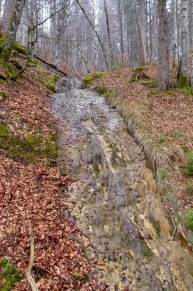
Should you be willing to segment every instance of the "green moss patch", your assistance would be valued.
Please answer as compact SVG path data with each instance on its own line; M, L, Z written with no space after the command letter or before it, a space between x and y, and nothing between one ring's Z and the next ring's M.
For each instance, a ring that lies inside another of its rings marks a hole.
M187 159L188 159L185 165L184 172L186 175L193 175L193 154L192 152L188 152L187 155Z
M1 262L0 279L0 290L5 291L11 291L13 288L15 283L21 281L21 277L16 267L12 264L10 260L6 258L3 258Z
M51 92L55 92L55 89L56 83L59 77L55 75L56 76L51 76L45 80L44 79L43 84L45 84L45 85Z
M0 149L4 150L8 157L14 160L19 162L30 163L34 163L43 162L47 166L53 166L56 164L57 152L56 143L56 139L52 134L44 135L35 135L29 134L24 138L17 136L12 135L14 134L9 133L8 126L1 122L0 125Z
M193 209L191 208L189 209L187 209L184 216L184 222L186 227L192 231L193 231Z
M102 78L105 74L104 72L93 72L95 73L90 73L86 75L85 76L83 79L83 86L87 87L87 86L91 85L94 80Z

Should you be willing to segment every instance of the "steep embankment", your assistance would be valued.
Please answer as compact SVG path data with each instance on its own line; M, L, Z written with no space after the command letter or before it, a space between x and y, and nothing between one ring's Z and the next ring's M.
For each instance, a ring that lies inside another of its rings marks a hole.
M64 197L60 191L65 189L71 184L73 177L61 177L56 166L57 153L56 144L56 133L54 129L54 121L48 109L49 92L45 85L52 89L54 85L55 76L39 65L33 58L22 78L15 82L4 80L0 80L0 247L0 290L30 290L27 282L25 273L30 257L30 242L33 236L35 240L35 251L34 262L31 272L40 290L64 290L68 289L93 290L97 289L93 275L93 262L86 260L79 247L76 237L79 232L74 221L70 216ZM16 56L16 65L24 61L22 54ZM5 76L2 66L0 70L1 76Z
M150 78L141 78L140 74L140 70L134 72L128 68L118 69L110 73L100 74L98 79L98 74L86 76L85 82L104 95L111 106L117 109L123 117L127 126L129 132L142 148L148 161L156 176L163 204L168 210L168 214L172 220L174 225L187 240L188 244L192 247L193 227L193 213L192 209L193 205L193 120L192 112L193 104L192 90L184 90L174 87L168 91L164 92L159 90L157 84L157 66L150 66L148 71L144 71Z

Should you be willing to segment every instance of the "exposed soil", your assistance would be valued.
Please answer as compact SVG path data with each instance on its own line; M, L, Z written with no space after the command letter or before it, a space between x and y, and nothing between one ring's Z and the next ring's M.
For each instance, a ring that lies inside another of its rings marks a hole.
M78 226L87 237L79 237L87 257L105 261L98 275L99 282L105 282L109 285L108 290L191 290L193 286L193 276L192 269L193 259L191 251L183 241L179 239L174 230L174 226L168 218L164 210L153 174L147 166L147 161L142 150L128 133L125 123L119 114L105 103L104 98L89 90L71 89L67 92L53 95L52 109L59 122L60 137L59 142L59 166L62 173L74 175L78 180L70 186L68 194L68 202L70 209L77 220Z

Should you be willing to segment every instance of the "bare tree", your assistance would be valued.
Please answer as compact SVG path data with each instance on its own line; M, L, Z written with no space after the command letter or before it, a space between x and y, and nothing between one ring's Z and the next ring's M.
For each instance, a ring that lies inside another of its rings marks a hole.
M169 58L168 39L168 33L167 35L168 30L167 17L166 0L159 0L158 3L159 24L159 85L162 90L167 90L169 87Z
M179 83L181 87L187 86L189 85L188 74L188 66L189 46L189 4L189 0L182 0L181 13L181 51L180 66Z

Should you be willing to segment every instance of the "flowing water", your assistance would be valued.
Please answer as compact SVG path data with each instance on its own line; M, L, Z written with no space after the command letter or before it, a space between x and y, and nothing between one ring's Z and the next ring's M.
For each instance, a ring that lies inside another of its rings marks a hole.
M60 136L58 141L59 153L58 165L62 174L71 174L77 178L77 182L73 183L68 192L68 202L72 215L76 218L78 226L82 231L81 244L86 256L105 261L97 275L99 282L104 282L108 284L107 290L193 290L193 259L192 252L177 239L172 237L173 227L167 219L158 193L156 183L152 173L148 166L142 150L128 133L125 125L120 115L106 104L104 98L89 90L74 88L70 86L62 93L54 94L52 100L52 110L59 123Z

